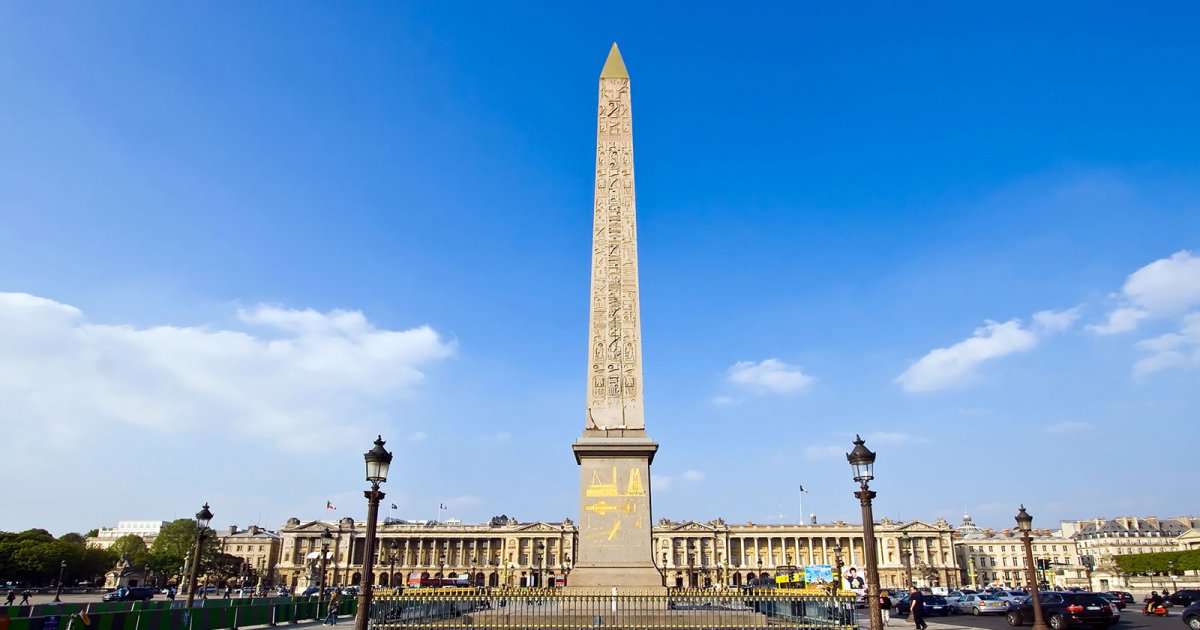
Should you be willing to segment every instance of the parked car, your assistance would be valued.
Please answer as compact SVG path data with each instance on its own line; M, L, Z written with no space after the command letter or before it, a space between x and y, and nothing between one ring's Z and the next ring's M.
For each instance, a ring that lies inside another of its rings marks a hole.
M959 612L979 615L991 613L1002 614L1008 611L1007 603L995 596L988 594L971 594L965 596L957 602L957 608Z
M1183 623L1188 626L1190 630L1200 630L1200 602L1196 602L1188 606L1182 611L1181 615Z
M153 588L145 587L128 587L128 588L111 591L102 595L102 601L106 602L117 601L140 601L151 600L155 596L155 592Z
M1172 605L1188 606L1200 600L1200 589L1181 589L1170 595L1167 599Z
M1124 609L1125 605L1126 605L1121 596L1108 592L1098 592L1097 594L1105 599L1119 611Z
M946 598L938 595L923 595L923 611L925 616L940 615L945 616L949 614ZM897 615L909 615L911 603L909 596L905 595L894 602L893 609Z
M1115 624L1119 619L1114 613L1114 607L1097 593L1087 592L1071 592L1047 592L1039 594L1043 616L1046 623L1052 630L1059 630L1076 625L1090 625L1097 628L1106 628ZM1033 622L1034 616L1031 602L1027 602L1006 613L1009 626L1017 626Z
M307 597L319 594L321 590L319 586L309 586L303 591L298 595L301 597Z
M1015 590L998 590L992 593L992 594L1006 603L1009 609L1011 609L1023 603L1030 598L1027 592Z
M1123 604L1131 604L1136 603L1132 593L1123 591L1108 591L1112 594L1118 596L1121 600Z

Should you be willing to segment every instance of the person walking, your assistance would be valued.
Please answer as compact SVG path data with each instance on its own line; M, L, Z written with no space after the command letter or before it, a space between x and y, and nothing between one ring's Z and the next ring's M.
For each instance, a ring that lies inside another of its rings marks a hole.
M886 626L890 625L890 611L892 607L892 602L889 595L889 592L885 590L881 592L880 599L880 607L883 625Z
M6 600L6 605L10 606L14 605L15 600L16 596L15 590L9 589L7 593Z
M335 590L332 595L329 601L329 606L327 616L321 625L336 625L338 610L340 606L341 599L341 595L340 591Z
M32 594L29 589L24 589L21 594L22 599L18 604L22 606L30 604L29 600Z
M910 617L915 626L916 630L925 630L929 627L924 618L923 601L923 594L914 585L910 589L910 596L909 600L910 606Z

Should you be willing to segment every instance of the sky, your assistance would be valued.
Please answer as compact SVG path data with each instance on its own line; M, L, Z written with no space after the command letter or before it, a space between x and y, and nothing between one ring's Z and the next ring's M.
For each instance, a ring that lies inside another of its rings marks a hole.
M877 452L875 517L958 521L965 510L982 526L1009 527L1020 503L1046 528L1062 519L1199 513L1194 446L1200 427L1200 97L1196 3L466 3L0 3L0 476L6 480L0 530L84 531L121 521L189 517L208 501L217 527L365 515L362 455L381 434L396 457L384 488L386 517L578 521L578 468L569 445L583 431L597 78L612 42L618 42L632 80L646 425L661 447L651 469L655 519L770 523L861 519L846 455L857 433Z

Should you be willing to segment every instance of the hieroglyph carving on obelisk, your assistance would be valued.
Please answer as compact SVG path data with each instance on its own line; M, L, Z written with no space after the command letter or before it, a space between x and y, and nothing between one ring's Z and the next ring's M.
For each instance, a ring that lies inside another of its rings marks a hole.
M630 79L615 43L601 74L599 90L589 340L589 361L586 430L644 430L635 207Z

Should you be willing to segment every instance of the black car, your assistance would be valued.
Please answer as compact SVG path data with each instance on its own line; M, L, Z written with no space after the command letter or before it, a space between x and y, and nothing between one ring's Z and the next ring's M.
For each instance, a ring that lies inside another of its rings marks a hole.
M1184 589L1176 591L1166 599L1173 605L1188 606L1200 600L1200 589Z
M1112 604L1097 593L1087 592L1045 592L1040 594L1041 607L1046 624L1054 630L1061 630L1070 626L1090 625L1096 628L1106 628L1115 624L1119 619L1114 613ZM1034 616L1031 600L1012 608L1007 614L1007 619L1010 626L1017 626L1033 622Z
M1200 602L1197 602L1190 605L1183 610L1181 614L1183 623L1188 626L1192 630L1200 630Z
M1109 592L1098 592L1097 594L1107 600L1119 610L1123 610L1125 608L1126 604L1122 596Z
M141 601L154 599L155 591L153 588L143 587L130 587L123 590L118 589L105 594L101 600L107 602L114 601Z
M1124 604L1131 604L1136 603L1132 593L1123 591L1109 591L1110 594L1114 595L1119 597Z
M946 616L950 614L951 610L947 601L944 597L935 595L923 595L923 603L922 608L925 616L930 616L937 615ZM905 595L894 601L893 608L894 613L900 616L909 615L911 603L908 595Z

